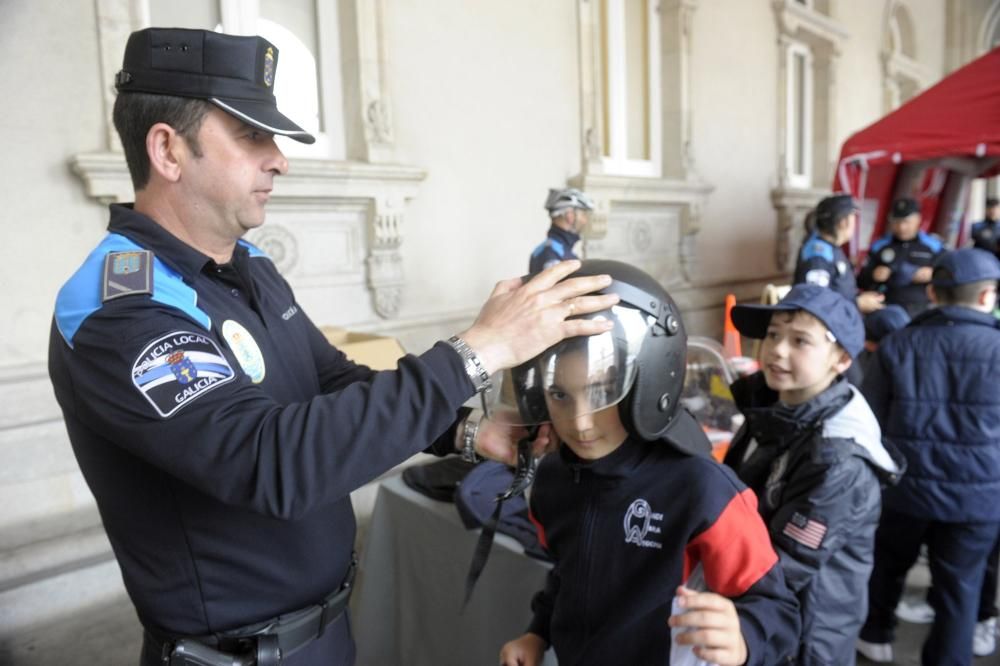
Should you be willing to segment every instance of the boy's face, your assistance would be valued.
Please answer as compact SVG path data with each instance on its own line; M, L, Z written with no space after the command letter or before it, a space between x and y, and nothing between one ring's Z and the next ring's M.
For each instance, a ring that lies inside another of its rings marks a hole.
M608 377L602 378L592 376L588 371L586 355L573 353L560 357L554 368L552 380L544 389L545 399L553 427L560 439L581 459L594 460L604 457L618 448L627 439L627 432L620 419L617 404L594 411L594 405L607 404L601 397L614 383L614 378Z
M849 367L851 359L839 345L829 339L826 325L803 310L792 313L779 312L773 313L760 353L760 358L767 385L779 393L779 399L788 404L799 404L807 401L827 388L834 378Z

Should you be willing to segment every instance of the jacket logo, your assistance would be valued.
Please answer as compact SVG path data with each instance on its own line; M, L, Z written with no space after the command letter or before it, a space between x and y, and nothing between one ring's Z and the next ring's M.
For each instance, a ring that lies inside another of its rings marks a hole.
M298 310L297 306L293 304L281 315L282 319L286 321L290 320L293 316L297 314L299 310Z
M635 499L629 507L624 517L625 542L634 544L640 547L662 549L662 544L658 541L647 539L647 535L660 534L660 525L654 525L653 521L660 523L663 519L663 513L654 513L646 499Z

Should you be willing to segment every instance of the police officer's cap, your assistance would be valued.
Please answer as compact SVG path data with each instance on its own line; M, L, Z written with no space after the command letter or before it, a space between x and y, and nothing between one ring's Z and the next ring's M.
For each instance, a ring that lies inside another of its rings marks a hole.
M944 252L935 260L932 282L934 286L945 287L952 287L970 283L991 280L1000 280L1000 262L994 254L978 248L964 248L957 250Z
M914 198L901 198L895 200L892 205L890 216L894 219L900 219L905 218L913 214L920 213L921 211L919 203Z
M820 201L816 208L815 215L815 223L819 226L828 226L835 223L844 217L859 210L857 202L853 197L847 194L839 194L827 197Z
M990 208L995 206L1000 205L1000 200L994 197L988 197L985 202L985 207Z
M752 304L740 304L735 306L731 313L733 322L738 331L749 338L760 339L765 338L772 314L776 312L794 312L800 310L807 312L819 320L825 325L839 345L853 358L863 349L865 337L864 325L856 305L834 290L813 284L800 283L795 285L781 301L774 305Z
M272 134L282 135L310 145L316 139L278 111L273 90L278 59L278 49L260 36L233 36L205 30L170 28L148 28L131 33L126 46L122 70L116 75L115 86L120 94L140 92L203 99L250 125Z

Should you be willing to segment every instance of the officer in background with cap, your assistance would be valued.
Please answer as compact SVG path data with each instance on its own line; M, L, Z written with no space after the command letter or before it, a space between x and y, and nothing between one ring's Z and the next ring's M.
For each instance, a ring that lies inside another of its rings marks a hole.
M128 591L145 629L142 664L352 664L354 647L344 610L350 590L355 523L349 493L420 450L513 460L516 431L473 419L462 404L489 386L490 373L525 362L563 338L606 331L611 323L567 317L608 308L618 297L590 295L611 282L607 275L565 279L579 264L561 263L529 281L500 281L471 327L419 356L404 356L395 371L379 372L354 364L326 341L266 254L240 237L262 224L275 179L289 170L274 134L311 144L313 137L278 111L272 90L280 54L267 40L198 30L151 28L133 33L127 42L113 115L135 190L135 204L111 205L109 233L58 293L50 341L49 370L77 460L94 495Z
M545 205L551 219L551 225L545 241L537 246L532 252L529 264L529 274L533 275L563 260L578 258L574 251L574 247L580 240L580 235L588 221L590 211L594 210L594 201L578 188L566 188L562 189L550 189Z
M856 304L861 312L865 314L883 307L884 296L876 292L858 292L853 266L841 248L853 235L857 224L859 208L856 201L849 194L839 194L823 198L816 207L812 220L811 233L804 242L799 253L792 284L808 283L830 288Z
M905 575L917 558L922 541L927 543L933 583L930 602L937 612L922 652L922 664L970 664L984 569L1000 527L1000 398L995 386L1000 373L1000 331L992 313L996 302L1000 263L994 255L978 249L969 248L943 253L935 263L929 293L936 306L915 317L909 325L881 339L876 361L866 375L863 390L881 426L883 440L899 449L907 460L907 472L896 486L883 491L883 511L876 536L874 569L869 583L870 603L867 621L860 634L859 651L876 662L892 662L894 612L902 592Z
M998 233L1000 233L1000 200L992 197L986 199L985 206L985 219L972 225L971 238L974 247L990 252L996 255L998 254Z
M900 198L893 202L889 217L890 233L873 243L858 279L861 289L877 291L885 295L885 303L902 305L912 317L927 309L929 301L925 286L931 281L933 263L943 248L942 241L920 230L921 216L919 203L911 198Z

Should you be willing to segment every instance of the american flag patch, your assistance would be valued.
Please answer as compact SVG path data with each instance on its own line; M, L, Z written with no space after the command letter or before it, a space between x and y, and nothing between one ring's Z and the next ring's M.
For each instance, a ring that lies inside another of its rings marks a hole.
M815 550L819 549L826 532L827 526L819 521L810 519L800 513L795 512L783 528L782 533L802 545Z

